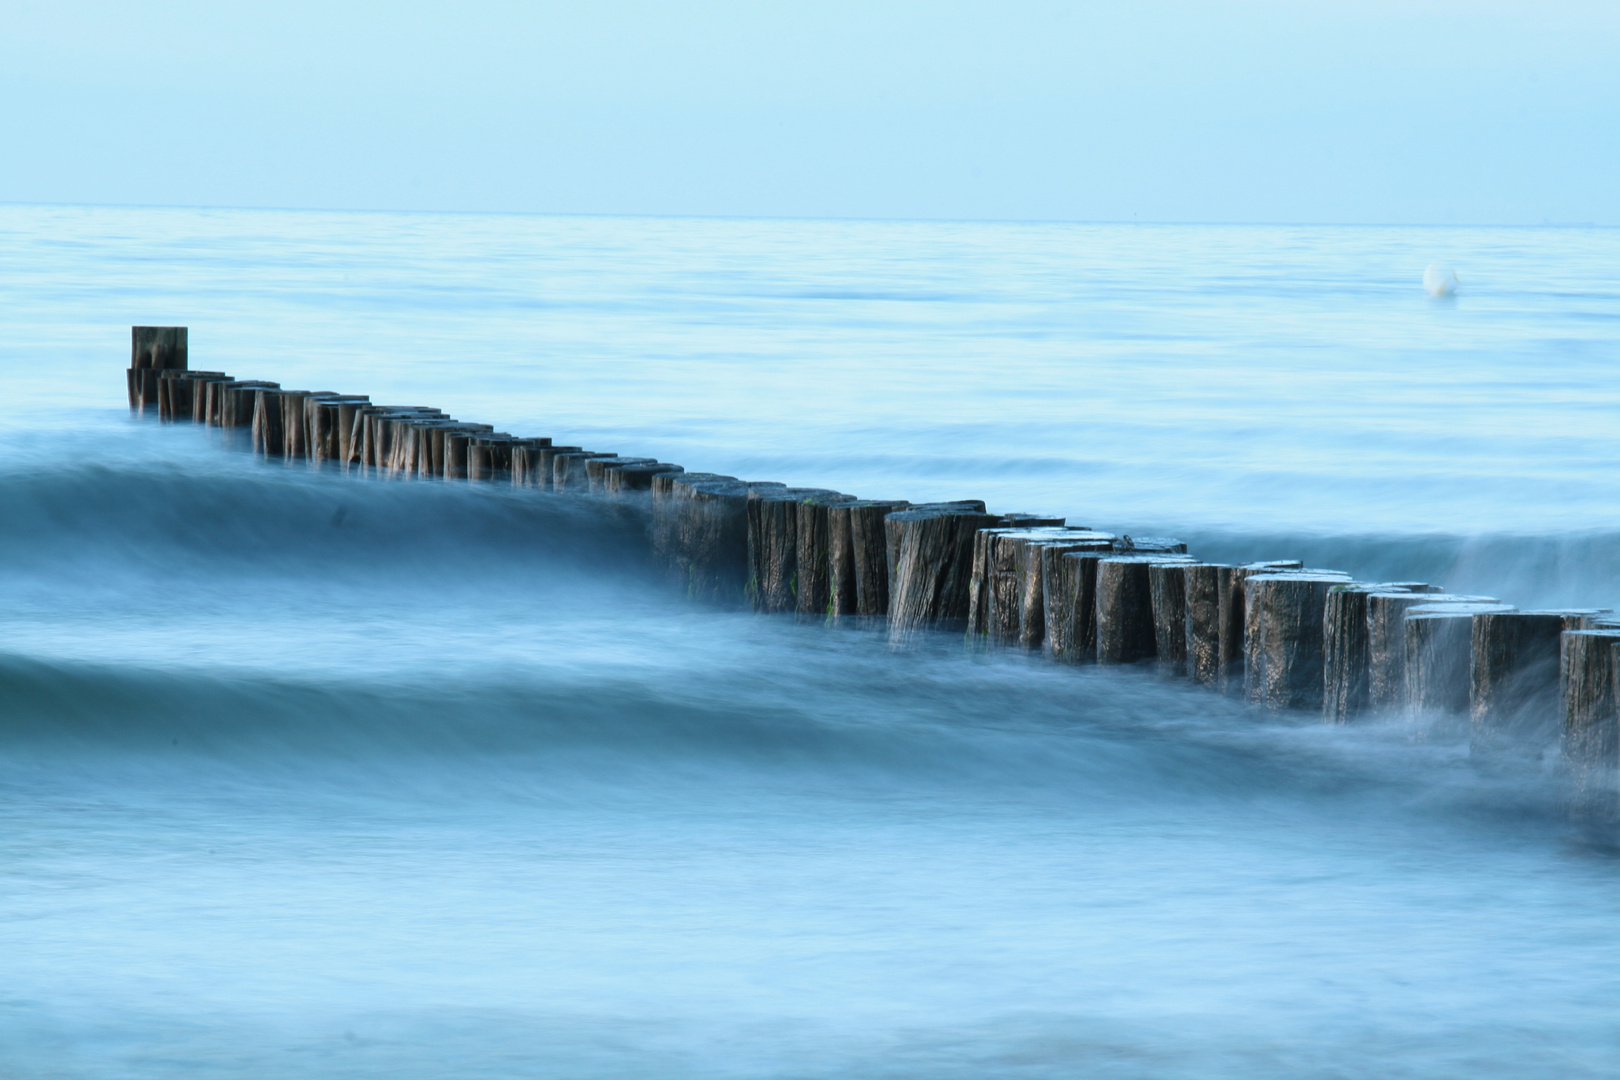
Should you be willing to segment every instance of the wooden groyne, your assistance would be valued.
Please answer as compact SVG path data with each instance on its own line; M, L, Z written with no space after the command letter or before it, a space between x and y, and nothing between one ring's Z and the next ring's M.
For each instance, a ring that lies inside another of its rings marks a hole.
M1152 665L1160 676L1242 698L1265 710L1307 710L1336 725L1391 713L1408 718L1414 739L1451 727L1468 730L1475 756L1494 759L1531 755L1557 739L1574 817L1609 831L1620 825L1620 623L1609 610L1521 611L1492 597L1453 595L1421 582L1366 583L1284 558L1231 565L1197 561L1175 538L1116 535L1037 515L993 512L977 499L919 504L686 470L678 464L495 431L490 425L459 421L431 407L379 405L362 395L303 390L189 368L186 327L134 327L127 383L131 411L163 420L248 429L256 454L390 477L490 484L618 501L643 517L651 561L672 586L697 602L882 627L895 643L928 631L964 634L970 646L1024 649L1060 664Z

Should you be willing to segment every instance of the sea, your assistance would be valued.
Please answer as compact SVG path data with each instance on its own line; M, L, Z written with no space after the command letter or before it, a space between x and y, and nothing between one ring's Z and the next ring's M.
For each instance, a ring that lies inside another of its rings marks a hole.
M0 1076L10 1078L1234 1078L1609 1078L1620 1074L1620 856L1565 820L1552 744L1487 768L1460 737L1416 737L1400 716L1329 728L1311 714L1267 715L1148 670L1060 666L939 631L894 648L877 629L696 606L649 567L638 520L584 497L435 481L404 482L254 458L238 433L130 417L124 391L131 325L188 325L191 367L442 410L510 433L872 498L969 499L1119 533L1178 537L1205 560L1296 559L1368 580L1419 580L1524 606L1620 607L1620 230L703 219L0 205ZM1456 294L1431 298L1422 277L1436 261L1456 270Z

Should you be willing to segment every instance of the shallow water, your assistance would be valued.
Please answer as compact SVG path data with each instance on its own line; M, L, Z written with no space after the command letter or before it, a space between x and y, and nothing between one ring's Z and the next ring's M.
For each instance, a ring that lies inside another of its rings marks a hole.
M1142 672L1054 668L1015 653L971 653L945 635L895 653L872 632L691 608L641 565L637 521L583 500L262 465L214 432L130 421L121 401L129 324L189 323L193 366L428 405L513 431L870 496L985 498L994 508L1053 511L1111 531L1180 534L1207 558L1302 558L1370 578L1419 578L1521 604L1615 604L1620 233L1612 231L827 223L0 207L0 1072L21 1077L318 1076L1611 1076L1620 1057L1620 865L1564 825L1545 761L1486 771L1446 739L1414 744L1394 720L1329 731L1306 717L1268 718ZM1457 265L1464 294L1438 305L1418 285L1432 258Z

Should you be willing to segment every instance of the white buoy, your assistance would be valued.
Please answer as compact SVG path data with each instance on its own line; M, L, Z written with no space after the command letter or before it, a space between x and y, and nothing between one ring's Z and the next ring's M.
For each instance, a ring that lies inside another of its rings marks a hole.
M1443 297L1453 295L1460 282L1453 270L1440 262L1434 262L1427 267L1423 276L1423 284L1426 291L1431 297Z

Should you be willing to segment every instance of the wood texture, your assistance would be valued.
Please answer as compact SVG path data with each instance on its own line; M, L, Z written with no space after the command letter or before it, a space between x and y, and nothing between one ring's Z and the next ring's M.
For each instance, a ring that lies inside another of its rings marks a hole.
M906 500L855 500L832 504L829 511L829 604L836 616L856 616L870 619L886 618L889 600L887 547L884 521L889 513L910 507Z
M1248 621L1245 600L1244 583L1248 575L1302 569L1303 563L1296 560L1271 560L1222 568L1219 572L1219 593L1218 605L1220 666L1217 689L1226 694L1241 694L1243 690L1247 652L1246 644Z
M1404 588L1394 591L1374 590L1367 593L1367 648L1368 652L1367 709L1375 713L1404 712L1407 706L1406 677L1406 636L1404 620L1408 611L1418 606L1449 603L1496 603L1495 598L1469 595L1416 593Z
M796 533L798 583L796 593L796 612L805 617L831 617L838 614L832 595L834 576L833 524L832 515L835 507L860 502L856 497L842 494L835 497L813 497L799 503ZM848 555L847 545L842 545L838 553L840 559Z
M1160 562L1149 565L1149 580L1158 672L1167 677L1182 678L1187 676L1187 644L1186 563Z
M1582 629L1595 612L1571 610L1482 612L1471 619L1469 702L1471 749L1477 755L1533 754L1556 740L1559 729L1559 661L1561 637L1564 631Z
M1509 606L1462 603L1417 604L1407 611L1403 625L1406 637L1404 669L1406 706L1414 734L1454 734L1461 730L1470 708L1473 619L1479 613L1512 611Z
M1371 708L1369 685L1370 663L1370 645L1368 611L1369 596L1375 593L1398 593L1428 594L1439 592L1436 587L1417 582L1391 582L1373 584L1355 583L1333 587L1329 592L1324 612L1324 683L1323 722L1328 723L1347 723L1367 714Z
M1560 681L1562 712L1562 755L1571 815L1585 824L1612 827L1616 820L1618 804L1616 774L1620 767L1620 722L1616 708L1616 646L1620 646L1620 629L1564 631L1561 636Z
M1232 567L1211 563L1189 563L1184 570L1185 616L1185 645L1187 674L1195 683L1212 688L1218 687L1220 672L1220 593L1221 572Z
M1323 700L1323 625L1327 594L1334 585L1349 583L1348 575L1331 571L1302 570L1248 575L1244 581L1246 632L1245 663L1245 696L1252 702L1270 710L1305 709L1321 712Z
M1097 662L1107 665L1131 664L1155 658L1157 654L1157 640L1154 628L1149 568L1156 558L1149 555L1111 554L1098 561L1096 571L1095 628Z
M966 629L975 530L991 526L998 518L985 512L983 502L966 500L957 502L925 504L892 512L884 519L890 586L888 618L891 640L902 641L921 628Z
M748 591L755 610L765 612L788 612L797 610L797 595L799 583L798 546L799 503L807 499L826 499L841 498L840 493L827 489L781 487L751 492L747 507L747 540L749 564Z
M131 361L127 380L130 408L135 413L158 412L159 380L156 373L163 370L185 370L188 366L187 344L188 332L187 327L152 327L134 326L132 330L132 344Z

